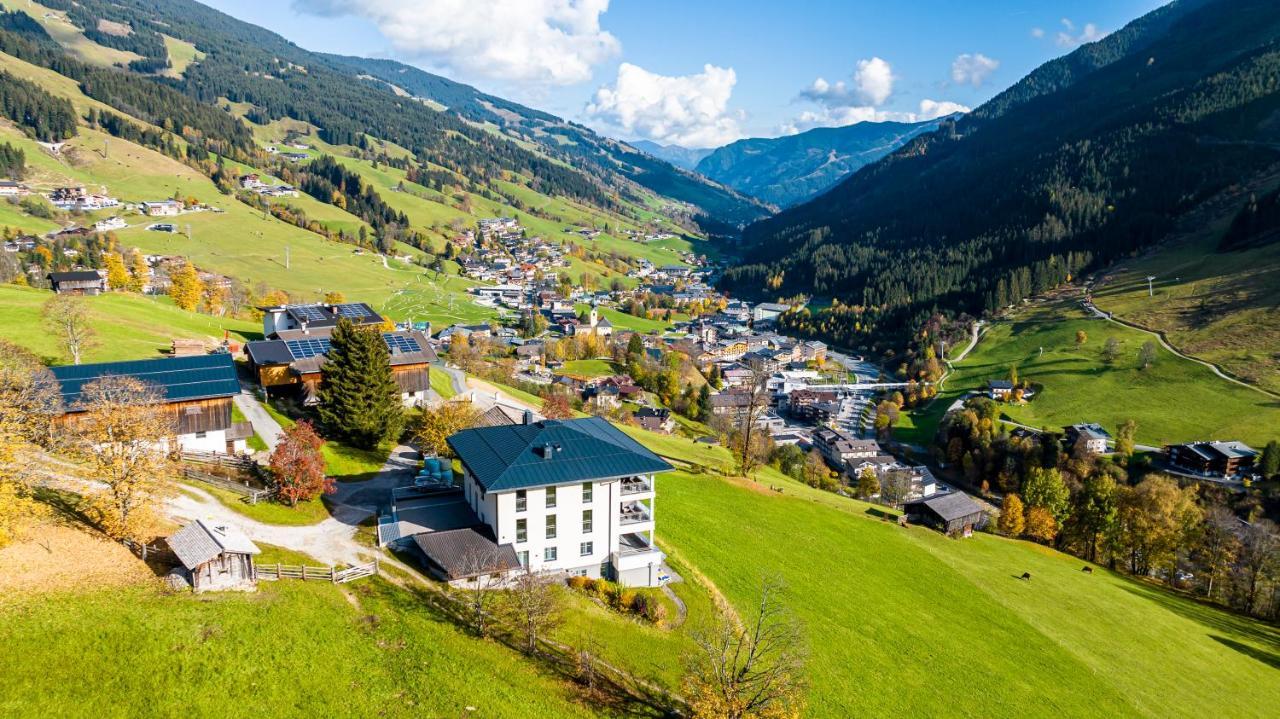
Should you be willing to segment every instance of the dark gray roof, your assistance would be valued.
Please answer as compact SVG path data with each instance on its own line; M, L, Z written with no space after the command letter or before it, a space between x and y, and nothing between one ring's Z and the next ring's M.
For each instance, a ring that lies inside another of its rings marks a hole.
M260 550L241 530L233 525L198 519L184 527L167 540L169 547L186 568L193 569L215 558L223 553L248 554L259 554Z
M545 420L533 423L462 430L448 438L448 443L485 491L502 491L670 471L672 466L600 417L566 420Z
M166 401L174 402L234 396L241 391L232 357L227 352L171 358L60 366L50 368L60 387L60 393L67 411L78 411L84 409L77 406L84 386L98 379L109 376L129 376L158 387Z
M457 529L417 534L413 536L415 542L430 562L441 570L449 580L468 578L495 572L509 571L521 568L517 556L511 544L498 545L488 536L488 527L468 527Z
M47 275L47 279L54 283L71 282L95 282L100 281L104 278L96 271L65 271L61 272L52 272Z
M957 491L906 503L910 505L923 505L927 507L945 521L950 521L960 519L983 512L982 508L965 493Z

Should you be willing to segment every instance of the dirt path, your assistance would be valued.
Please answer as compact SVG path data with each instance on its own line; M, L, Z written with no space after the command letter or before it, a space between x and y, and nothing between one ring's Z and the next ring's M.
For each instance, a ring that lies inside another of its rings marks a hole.
M669 585L664 584L661 589L664 595L676 605L677 609L677 616L676 620L670 623L669 627L672 629L678 628L684 624L687 618L687 607L681 598L671 589Z

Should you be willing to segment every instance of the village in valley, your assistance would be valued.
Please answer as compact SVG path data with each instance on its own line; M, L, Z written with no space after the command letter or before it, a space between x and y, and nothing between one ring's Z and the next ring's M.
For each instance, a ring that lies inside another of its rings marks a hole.
M749 114L721 107L718 147L666 145L542 112L394 60L319 53L198 2L0 2L0 717L298 715L740 719L866 716L1268 716L1280 694L1280 392L1274 264L1280 260L1280 165L1245 162L1278 150L1244 129L1276 89L1220 57L1201 79L1187 48L1225 44L1196 10L1222 2L1173 3L1112 34L1062 18L1063 33L1029 36L1068 53L994 96L982 82L1001 62L966 52L934 88L974 106L929 99L898 113L907 66L861 59L851 80L818 79L794 101L815 105L776 137L748 137ZM733 67L669 79L625 62L583 112L603 113L639 75L672 104L680 87L737 81ZM1115 64L1135 86L1112 135L1054 124L1111 91L1096 81ZM1272 58L1280 15L1251 0L1258 30L1238 33L1251 56ZM837 106L869 92L862 75L883 66L884 97L866 108ZM1197 160L1158 192L1166 147ZM334 8L307 21L363 18L364 10ZM1190 146L1150 129L1165 122L1186 130ZM865 110L886 122L836 122Z

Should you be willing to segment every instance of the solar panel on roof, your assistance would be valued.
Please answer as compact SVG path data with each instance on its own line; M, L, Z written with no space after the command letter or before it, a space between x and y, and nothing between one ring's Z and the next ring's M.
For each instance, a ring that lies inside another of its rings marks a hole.
M339 305L338 310L340 316L350 318L363 318L368 316L368 312L361 306L355 304Z
M307 322L320 321L327 319L327 316L320 308L311 306L292 307L291 309L298 317Z
M385 341L390 351L394 351L398 350L405 353L422 351L418 343L414 338L401 335L390 334L388 333L383 335Z
M285 343L288 350L295 360L310 358L318 355L327 354L330 349L330 339L319 339L287 340Z

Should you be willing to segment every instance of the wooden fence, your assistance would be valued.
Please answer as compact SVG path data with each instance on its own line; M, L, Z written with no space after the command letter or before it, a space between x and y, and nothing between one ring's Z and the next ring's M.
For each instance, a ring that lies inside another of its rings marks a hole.
M378 563L376 559L371 562L342 569L334 567L319 567L303 565L267 564L256 564L257 578L261 580L272 580L293 579L323 581L334 583L343 583L378 574Z
M261 475L261 467L251 457L224 453L185 450L181 454L181 458L184 463L202 464L222 468L231 468L250 473L257 477Z
M260 500L268 498L275 494L275 488L253 487L247 480L237 481L232 479L195 470L188 467L183 467L183 478L200 482L242 495L249 504L255 504Z

